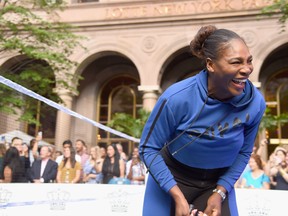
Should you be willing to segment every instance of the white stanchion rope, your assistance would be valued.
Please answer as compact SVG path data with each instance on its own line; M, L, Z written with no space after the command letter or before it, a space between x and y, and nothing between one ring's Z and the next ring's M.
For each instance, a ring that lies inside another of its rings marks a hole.
M0 82L5 85L13 89L30 97L34 98L43 102L50 106L51 106L65 113L80 119L89 123L96 127L97 127L106 131L114 134L120 137L139 143L141 141L137 138L133 137L126 134L113 129L95 121L88 118L65 107L40 95L16 83L10 80L5 78L2 76L0 76Z

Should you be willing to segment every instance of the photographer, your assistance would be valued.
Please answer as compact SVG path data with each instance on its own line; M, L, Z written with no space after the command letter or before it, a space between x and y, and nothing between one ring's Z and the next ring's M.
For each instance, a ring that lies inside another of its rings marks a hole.
M271 159L270 166L270 174L271 186L273 189L280 190L288 190L288 173L287 164L285 159L286 159L287 150L281 147L277 147L272 155L271 154L270 161Z

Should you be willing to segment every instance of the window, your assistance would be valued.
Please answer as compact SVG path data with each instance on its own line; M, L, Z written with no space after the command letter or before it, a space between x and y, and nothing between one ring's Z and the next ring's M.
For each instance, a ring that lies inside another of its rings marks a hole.
M112 118L114 113L118 113L117 112L130 114L134 117L137 117L137 113L138 109L142 108L142 94L138 90L139 81L131 77L127 76L122 76L120 77L116 77L110 80L102 89L99 96L100 100L98 110L99 108L99 112L98 121L102 124L106 125ZM123 146L125 152L129 152L127 143L131 142L119 137L105 131L97 128L97 142L102 144L104 143L108 144L120 142ZM132 148L131 145L129 148Z

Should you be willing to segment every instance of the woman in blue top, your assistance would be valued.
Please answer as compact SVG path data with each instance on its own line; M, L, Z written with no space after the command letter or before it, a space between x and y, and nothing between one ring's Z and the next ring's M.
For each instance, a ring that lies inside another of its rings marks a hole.
M102 170L103 160L101 157L100 151L100 147L98 146L92 146L90 150L90 156L88 160L86 162L83 168L83 174L84 172L83 180L84 182L89 183L93 183L98 184L102 183L103 177Z
M250 170L244 172L242 181L241 182L241 186L242 188L261 189L270 189L270 182L269 178L264 172L263 168L262 161L259 155L255 154L252 154L250 160L249 159L249 164Z
M214 26L205 26L200 29L190 45L192 54L203 60L205 67L200 73L170 86L161 96L155 106L149 118L143 131L140 143L140 154L149 172L148 181L146 187L143 210L143 216L166 216L171 215L181 216L196 215L195 211L199 209L199 214L233 216L238 216L235 196L234 185L249 161L259 124L265 109L265 102L261 94L248 79L253 70L252 57L246 44L242 38L234 32L226 29L218 29ZM192 205L196 209L189 213Z

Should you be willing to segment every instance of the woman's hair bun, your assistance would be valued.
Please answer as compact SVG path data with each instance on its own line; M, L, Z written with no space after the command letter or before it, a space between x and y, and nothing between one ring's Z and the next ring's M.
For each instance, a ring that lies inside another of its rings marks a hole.
M193 55L201 59L204 59L205 57L203 48L204 46L204 44L207 38L217 30L218 29L214 26L212 25L209 25L201 27L190 44L190 48Z

